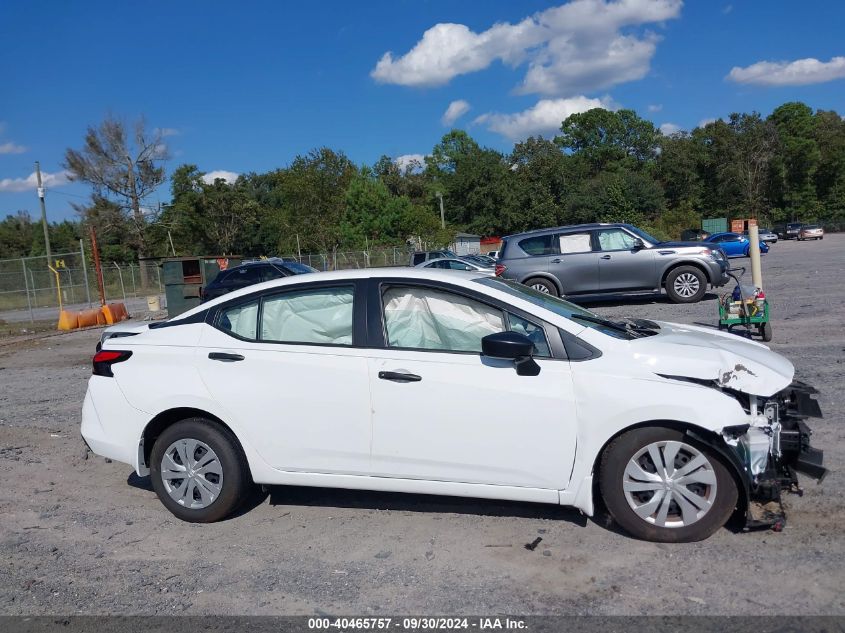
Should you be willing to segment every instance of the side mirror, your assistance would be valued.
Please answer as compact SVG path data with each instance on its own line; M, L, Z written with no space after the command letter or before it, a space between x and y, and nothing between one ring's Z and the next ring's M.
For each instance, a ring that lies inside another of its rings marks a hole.
M534 343L526 336L516 332L508 331L491 334L482 338L482 353L490 358L512 359L518 375L535 376L540 373L540 367L532 358Z
M645 245L641 238L634 238L633 250L637 251L645 248Z

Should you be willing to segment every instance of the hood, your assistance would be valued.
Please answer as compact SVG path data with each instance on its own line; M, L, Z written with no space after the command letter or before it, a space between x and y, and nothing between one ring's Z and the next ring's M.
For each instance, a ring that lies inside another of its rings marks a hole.
M759 396L770 396L790 385L794 375L794 367L790 361L761 344L730 333L718 331L703 327L657 321L661 328L657 335L632 341L635 360L654 373L667 376L677 376L716 381L720 386Z
M654 248L685 248L689 247L698 248L703 248L718 249L719 245L714 243L703 241L671 241L667 242L661 242L655 245Z

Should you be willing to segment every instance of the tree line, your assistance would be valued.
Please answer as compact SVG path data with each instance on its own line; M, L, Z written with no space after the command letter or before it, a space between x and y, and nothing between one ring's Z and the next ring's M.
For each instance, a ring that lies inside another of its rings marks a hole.
M139 121L131 130L112 117L87 131L82 149L68 149L64 162L73 179L92 185L91 202L75 206L79 219L50 225L54 252L67 240L70 251L89 223L95 227L104 259L118 261L172 254L226 254L263 255L367 249L416 241L433 247L448 244L457 230L493 237L548 226L598 221L633 223L664 238L678 238L681 229L699 227L702 217L755 218L764 226L783 221L816 221L838 229L845 221L845 120L835 111L814 111L804 103L792 102L778 107L766 118L757 113L736 113L692 130L665 135L634 111L595 109L566 118L554 139L535 137L516 143L509 154L481 146L463 130L449 131L422 161L401 165L385 155L372 165L357 165L340 150L320 147L271 172L242 174L234 183L219 179L209 182L197 165L180 165L170 175L170 203L152 209L144 202L165 180L164 162L169 158L163 140ZM0 221L0 258L43 253L39 229L24 211ZM439 197L443 198L446 226L441 228Z

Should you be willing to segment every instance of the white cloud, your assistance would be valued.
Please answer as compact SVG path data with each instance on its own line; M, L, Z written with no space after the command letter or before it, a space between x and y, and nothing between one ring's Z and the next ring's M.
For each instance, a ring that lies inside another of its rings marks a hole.
M168 128L156 128L154 132L162 137L166 137L177 136L181 134L180 130L173 128Z
M729 14L733 11L733 7L734 8L732 4L728 4L723 7L721 12L725 15Z
M647 106L647 110L652 113L660 112L663 108L663 104L652 104Z
M595 108L613 109L615 107L609 98L600 99L588 98L584 96L556 99L542 99L533 106L521 112L511 114L493 113L484 114L476 118L474 122L486 125L490 130L498 133L512 140L521 140L533 135L551 135L559 130L562 122L572 114L579 113Z
M838 79L845 78L845 56L832 57L829 62L823 62L813 58L809 58L792 61L771 62L767 61L758 62L747 67L734 67L726 78L735 82L769 86L804 85L822 83Z
M203 175L202 179L207 184L213 184L217 178L225 181L229 184L233 184L238 178L239 174L235 172L224 170L214 170Z
M680 126L673 123L667 122L660 125L659 129L662 134L666 136L669 136L681 130Z
M37 177L35 172L33 172L25 178L8 178L0 179L0 192L20 192L32 190L33 192L37 187ZM42 183L45 188L56 187L66 184L69 180L69 172L64 171L54 173L42 172Z
M553 96L569 95L601 89L620 83L642 78L647 72L659 38L653 32L633 33L632 28L679 17L683 0L573 0L568 3L532 15L515 24L499 23L477 34L463 24L439 23L428 29L409 52L395 58L392 52L385 53L370 74L378 82L411 86L436 86L445 84L455 77L484 69L497 60L514 67L527 62L527 72L517 91L524 93L536 93Z
M410 167L413 168L423 168L425 165L425 156L422 154L406 154L394 158L393 161L399 168L403 172Z
M0 155L7 154L18 154L26 152L27 148L24 146L16 144L13 142L7 142L0 145Z
M470 109L470 104L465 100L456 100L451 102L440 120L444 126L450 126L459 118Z

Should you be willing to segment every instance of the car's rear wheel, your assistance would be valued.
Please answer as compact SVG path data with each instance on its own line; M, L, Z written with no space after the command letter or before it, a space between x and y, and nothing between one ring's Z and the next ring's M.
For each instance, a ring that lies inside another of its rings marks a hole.
M223 426L213 421L202 418L190 418L176 423L164 430L157 439L151 452L150 465L152 485L161 502L178 518L191 522L213 522L224 518L232 513L247 497L252 484L247 462L234 436Z
M600 490L608 510L616 522L635 537L656 542L692 542L708 538L725 524L734 511L738 496L736 482L727 468L712 449L688 437L679 430L663 427L643 427L626 432L614 440L603 452L600 465Z
M549 294L553 296L558 296L558 292L553 283L545 279L539 278L532 278L524 282L524 284L537 291L545 294Z
M693 266L680 266L669 273L666 278L664 285L667 294L672 301L676 303L691 303L700 301L706 292L707 286L707 280L705 274L699 269Z

